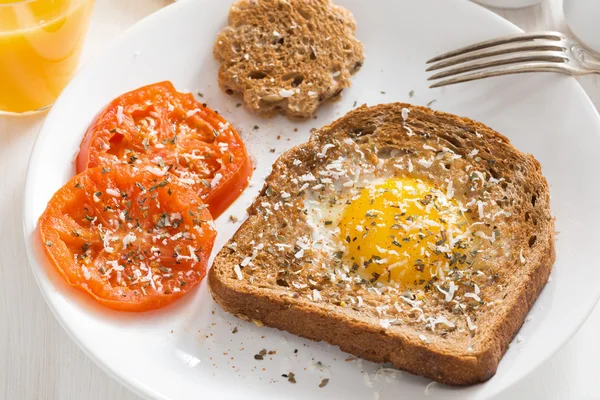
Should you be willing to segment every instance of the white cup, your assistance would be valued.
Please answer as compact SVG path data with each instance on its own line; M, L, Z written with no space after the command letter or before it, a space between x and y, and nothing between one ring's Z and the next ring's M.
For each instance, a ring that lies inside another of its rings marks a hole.
M477 3L488 6L499 8L522 8L531 6L540 3L545 0L473 0ZM588 0L591 1L600 1L600 0Z
M564 0L563 6L566 21L574 35L583 43L590 48L600 53L600 0Z

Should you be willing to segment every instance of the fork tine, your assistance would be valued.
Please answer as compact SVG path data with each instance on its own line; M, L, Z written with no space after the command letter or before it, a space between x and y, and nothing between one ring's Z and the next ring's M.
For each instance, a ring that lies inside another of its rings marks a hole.
M500 55L519 52L544 51L564 51L565 47L562 46L555 41L541 40L534 43L515 44L509 47L501 47L498 49L489 49L489 48L473 51L463 56L452 57L448 59L438 62L430 66L426 70L427 72L436 70L459 64L484 58L494 57Z
M435 83L429 86L431 88L435 88L449 85L492 77L514 74L536 72L549 72L568 73L568 71L565 64L549 63L530 63L505 67L490 69L462 75Z
M451 51L437 56L427 61L427 64L443 60L477 50L483 49L509 43L531 41L538 39L545 39L557 41L561 40L563 37L559 32L538 32L536 33L523 33L484 41Z
M434 80L448 77L468 72L486 69L487 68L513 64L532 62L545 62L563 64L569 61L568 57L563 52L552 52L528 52L517 55L509 55L506 57L484 62L477 62L465 64L464 65L440 72L428 78L428 80Z

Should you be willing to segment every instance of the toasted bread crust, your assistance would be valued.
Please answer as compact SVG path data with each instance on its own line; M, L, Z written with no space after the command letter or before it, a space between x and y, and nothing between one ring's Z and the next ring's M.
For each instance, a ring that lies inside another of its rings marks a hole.
M437 125L453 126L460 131L475 133L500 153L494 155L499 164L522 162L523 183L529 186L526 193L535 193L533 206L520 204L526 221L536 221L512 233L529 241L530 250L526 261L517 266L512 266L503 292L494 292L489 300L499 302L493 316L482 319L477 336L470 339L474 344L468 349L443 340L419 340L419 329L409 324L384 328L360 312L329 303L316 303L302 296L294 295L263 285L252 285L248 281L236 279L232 271L236 263L230 251L225 248L218 255L209 274L209 286L214 299L227 311L243 318L260 322L317 341L323 340L359 357L375 362L390 362L397 368L450 385L469 385L487 380L495 374L498 365L510 342L523 324L525 317L548 280L555 259L554 238L554 222L550 216L548 186L541 173L540 165L532 156L521 153L512 147L507 139L484 125L468 119L405 104L397 103L356 110L316 132L308 143L290 150L277 161L265 187L276 187L283 174L288 172L282 165L292 164L292 159L304 156L310 165L309 154L315 154L324 139L338 131L349 131L351 127L366 123L375 124L382 129L383 142L388 143L398 132L388 135L382 126L396 118L403 108L408 108L415 117L411 127L418 134L419 127L427 127L431 133ZM263 192L249 210L249 217L230 241L238 244L250 242L263 227L264 220L259 211L260 205L268 200ZM493 173L509 175L516 172L500 170ZM271 268L268 264L261 268Z

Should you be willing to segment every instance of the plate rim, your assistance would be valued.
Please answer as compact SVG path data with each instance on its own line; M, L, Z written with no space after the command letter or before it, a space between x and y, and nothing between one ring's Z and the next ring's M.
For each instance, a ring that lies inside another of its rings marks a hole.
M28 232L27 216L31 213L27 212L31 200L30 192L33 172L31 167L41 149L40 142L49 120L55 114L55 107L52 107L46 116L34 142L27 166L21 210L21 218L23 234L30 271L33 275L37 286L54 317L70 338L100 369L122 385L138 395L150 399L170 400L170 398L152 389L142 382L122 374L117 373L116 369L112 368L83 343L60 315L48 292L44 290L42 286L38 256L35 252L35 244L30 236L35 233L38 229ZM168 18L166 15L186 6L187 3L207 0L179 0L160 9L138 21L116 36L108 46L94 55L80 67L76 74L63 91L55 103L59 102L70 93L82 72L106 54L111 53L126 38L135 33L142 25L151 24L157 19ZM538 369L566 345L585 323L600 301L600 289L595 296L595 300L585 311L585 316L563 340L557 347L535 360L532 368L519 376L509 385L496 387L485 394L490 398L498 396L521 382L532 373ZM524 32L521 28L480 4L473 2L464 2L460 0L451 0L457 3L461 3L465 7L481 8L489 18L496 20L498 24L505 25L501 28L513 29L513 33ZM600 111L596 108L588 95L578 81L572 77L568 79L577 84L576 90L582 94L588 108L593 111L596 119L600 122Z

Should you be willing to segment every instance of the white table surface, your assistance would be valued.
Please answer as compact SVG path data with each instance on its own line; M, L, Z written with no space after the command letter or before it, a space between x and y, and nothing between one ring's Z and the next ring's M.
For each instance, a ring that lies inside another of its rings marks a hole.
M21 222L21 207L27 163L32 146L45 115L19 118L0 117L0 399L74 399L115 399L132 400L140 398L113 380L89 359L68 337L45 304L30 271L24 247ZM595 311L575 336L552 359L497 399L600 399L600 387L597 383L600 360L600 306ZM84 61L110 44L118 34L139 20L171 2L170 0L97 0L92 23L83 57ZM493 10L527 31L540 30L566 30L562 9L562 0L546 0L543 4L520 10ZM580 82L598 109L600 109L600 76L581 77Z

